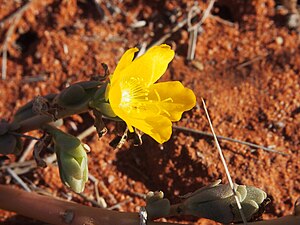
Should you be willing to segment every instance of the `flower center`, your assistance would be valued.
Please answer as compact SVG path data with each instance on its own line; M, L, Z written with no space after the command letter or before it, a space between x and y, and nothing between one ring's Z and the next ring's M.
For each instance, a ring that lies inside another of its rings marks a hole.
M148 100L148 96L147 98L149 92L148 88L144 85L143 79L132 77L130 79L125 81L122 86L121 88L122 92L121 103L119 104L124 105L133 104L136 100L141 101L146 101Z
M163 115L170 116L170 114L165 108L168 104L173 103L173 98L162 98L157 90L150 87L146 86L142 78L138 77L132 77L125 81L121 82L121 98L119 104L119 108L121 108L133 117L138 118L143 118L147 116L156 116L161 114Z
M129 103L131 100L131 96L129 91L127 90L123 90L122 92L122 96L121 100L122 98L121 102L124 103Z

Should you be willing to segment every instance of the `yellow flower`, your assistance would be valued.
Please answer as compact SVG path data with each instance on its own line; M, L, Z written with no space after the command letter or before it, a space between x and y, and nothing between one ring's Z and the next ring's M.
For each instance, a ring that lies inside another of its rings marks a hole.
M186 88L178 81L155 83L165 72L169 63L174 58L174 52L168 45L164 44L159 46L155 46L151 48L143 55L134 60L134 53L139 50L136 48L132 48L126 51L119 62L111 78L108 89L108 98L113 112L120 118L125 121L130 131L133 132L133 127L137 128L150 136L160 143L167 141L170 137L172 132L172 125L171 121L179 121L183 112L189 110L195 106L196 98L192 90Z

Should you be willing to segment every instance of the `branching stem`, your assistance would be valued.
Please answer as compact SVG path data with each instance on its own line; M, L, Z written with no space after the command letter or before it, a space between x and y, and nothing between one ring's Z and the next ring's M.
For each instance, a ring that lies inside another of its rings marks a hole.
M76 225L86 224L91 225L120 225L118 224L127 225L139 225L139 218L137 213L121 212L86 206L47 196L44 196L34 193L16 189L5 185L0 185L0 208L5 210L12 211L25 216L52 224L63 225L69 224ZM287 216L272 220L247 223L250 225L279 225L283 224L296 225L300 224L300 205L296 205L295 210L296 214ZM184 225L177 223L168 223L147 221L147 225ZM176 209L178 208L176 204L170 208L174 210L173 214L177 215ZM41 201L45 207L40 206Z
M51 224L64 225L68 224L77 225L87 224L90 225L131 225L139 225L139 218L138 213L127 213L104 209L86 206L49 197L27 192L3 185L0 185L0 208L5 210L17 212L19 214ZM147 225L170 225L174 223L154 222L148 221ZM41 207L41 201L45 207Z

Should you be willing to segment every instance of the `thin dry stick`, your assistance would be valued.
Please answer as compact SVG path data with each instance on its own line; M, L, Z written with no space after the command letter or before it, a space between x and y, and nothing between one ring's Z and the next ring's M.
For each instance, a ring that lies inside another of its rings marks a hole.
M36 164L35 160L28 160L30 161L20 162L14 162L2 165L0 168L0 169L13 168L11 169L16 168L31 167L31 166L36 165Z
M217 21L218 22L228 26L233 27L237 26L236 24L227 20L225 20L218 16L215 16L211 14L210 13L209 17Z
M30 1L28 2L19 9L21 10L17 10L13 16L12 19L14 19L6 34L6 35L2 50L3 51L2 60L2 80L4 80L6 79L7 69L7 58L8 44L14 31L15 31L16 26L26 10L27 10L33 1Z
M97 131L94 125L91 126L78 135L77 134L77 138L80 140L84 140L83 139Z
M33 168L37 167L36 162L35 160L28 160L30 161L19 162L15 162L7 164L1 166L0 169L5 169L9 168L13 169L24 168L22 169L26 170L26 167L30 168L34 169ZM51 155L45 158L44 159L47 164L52 164L56 160L56 156L55 154L51 154Z
M234 65L230 65L226 67L223 69L224 71L232 69L232 68L236 70L236 69L240 69L246 66L248 66L257 61L262 60L269 56L270 54L268 53L264 55L256 56L253 58L248 60L241 63L235 63Z
M283 155L289 155L289 154L279 151L275 149L273 149L259 145L249 142L239 140L223 136L217 135L217 138L221 140L224 140L241 144L249 146L254 148L261 149L267 151L272 152ZM197 130L190 128L183 127L179 126L173 125L174 130L175 129L193 133L210 137L214 138L213 134L202 131Z
M21 187L28 192L31 192L31 190L23 180L10 168L5 169L7 170L7 171L18 184L20 184Z
M203 15L199 23L199 25L203 24L203 23L209 16L213 6L215 2L215 0L211 0L209 3L209 4L206 10L205 10Z
M107 204L104 198L102 197L100 197L98 185L99 185L99 180L95 177L93 175L89 174L88 177L94 184L95 193L97 202L103 207L101 208L107 208Z
M150 46L148 47L159 45L165 42L168 38L172 36L172 34L176 32L187 24L190 19L191 18L187 18L180 22L168 33L164 35L157 41ZM203 16L200 21L198 25L201 25L210 14L210 12L214 4L215 0L211 0L209 4L207 9L204 12ZM191 16L193 17L198 13L200 12L200 9L194 11Z
M116 198L115 197L110 191L103 181L101 179L99 182L99 185L102 191L107 193L107 194L110 199L110 201L114 204L118 203L117 202Z
M98 202L93 199L92 199L84 194L83 193L79 193L73 192L74 194L78 195L84 199L85 201L93 203L92 204L92 205L100 208L104 208L106 207L102 207L104 206L98 203Z
M263 55L257 56L251 59L240 64L236 67L236 69L240 69L249 65L255 62L263 59L269 55L268 53L267 55Z
M23 162L27 159L26 158L31 152L34 147L34 146L37 142L37 140L31 140L27 147L26 148L23 152L21 157L19 158L18 162Z
M198 32L201 25L200 26L200 22L196 23L197 24L192 25L192 22L193 16L192 16L195 11L199 10L198 6L193 6L189 12L188 14L187 27L188 25L189 37L188 47L187 58L189 60L193 60L195 56L196 45L197 45Z
M108 210L112 210L120 208L121 206L132 201L132 199L130 196L129 198L123 201L112 206L107 208Z
M15 19L19 14L23 14L24 10L25 12L29 6L29 4L27 4L31 1L27 2L27 3L23 5L14 12L7 17L0 21L0 27L1 27L7 22L9 22Z
M229 171L223 154L217 138L211 121L206 107L204 99L202 97L202 102L210 127L213 134L216 145L217 148L222 162L225 169L226 175L227 177L236 201L240 214L243 221L244 225L247 225L247 221L242 209L242 207L238 196L235 189L234 190L234 185Z
M164 35L157 41L147 48L151 48L150 47L162 44L169 38L173 35L172 34L176 32L186 25L188 21L188 18L185 19L177 24L174 28L172 28L170 32L165 34L166 35ZM197 12L198 14L200 11L200 9L198 9L193 16L195 16Z
M197 10L199 8L196 6L192 7L192 8L188 15L188 19L187 21L189 33L190 38L189 39L188 51L187 58L189 60L193 60L195 56L196 47L197 43L198 31L200 27L209 16L213 6L215 2L215 0L211 0L207 8L204 12L202 17L199 22L193 25L191 23L193 11Z

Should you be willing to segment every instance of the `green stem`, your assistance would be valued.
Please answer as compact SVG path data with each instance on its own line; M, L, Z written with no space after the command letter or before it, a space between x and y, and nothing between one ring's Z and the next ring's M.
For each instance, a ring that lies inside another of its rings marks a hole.
M14 131L19 133L23 133L34 130L39 129L45 124L49 123L54 122L53 118L54 117L49 114L50 115L35 115L32 112L32 107L28 107L30 108L26 109L17 116L21 119L23 114L25 119L24 119L20 121L13 121L12 123L12 127L16 126L18 128ZM57 120L77 114L83 113L88 111L91 110L90 106L89 102L90 103L94 96L97 91L101 88L104 88L101 86L98 88L90 89L84 93L85 96L80 100L79 98L78 102L73 103L70 105L60 105L54 106L56 111L55 116ZM27 117L24 115L29 114L31 115L33 114L33 116ZM83 96L75 96L74 99L78 98ZM58 94L56 98L60 97L59 96Z

